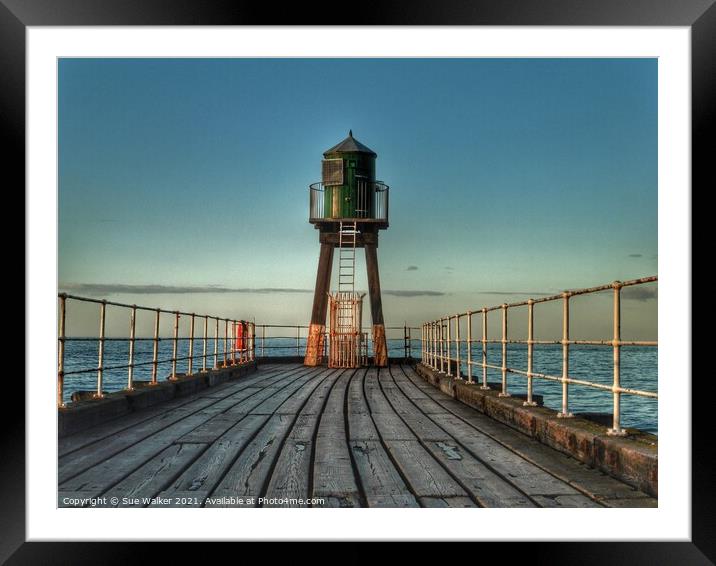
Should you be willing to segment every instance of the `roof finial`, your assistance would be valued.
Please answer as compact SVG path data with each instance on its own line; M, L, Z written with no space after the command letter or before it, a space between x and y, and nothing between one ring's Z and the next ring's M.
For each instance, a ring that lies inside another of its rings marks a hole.
M353 137L352 130L351 128L349 131L349 137L353 138L351 137Z

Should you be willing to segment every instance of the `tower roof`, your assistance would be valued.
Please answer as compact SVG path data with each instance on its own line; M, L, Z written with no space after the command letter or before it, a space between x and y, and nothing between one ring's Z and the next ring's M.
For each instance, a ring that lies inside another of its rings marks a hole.
M365 153L377 157L377 154L372 150L354 138L351 129L347 138L346 138L338 144L325 151L324 156L335 153Z

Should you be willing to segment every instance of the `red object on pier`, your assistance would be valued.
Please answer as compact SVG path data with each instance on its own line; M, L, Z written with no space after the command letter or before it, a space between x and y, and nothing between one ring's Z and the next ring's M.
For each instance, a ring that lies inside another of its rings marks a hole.
M242 321L236 324L236 350L244 350L244 345L246 332L244 327L246 323Z

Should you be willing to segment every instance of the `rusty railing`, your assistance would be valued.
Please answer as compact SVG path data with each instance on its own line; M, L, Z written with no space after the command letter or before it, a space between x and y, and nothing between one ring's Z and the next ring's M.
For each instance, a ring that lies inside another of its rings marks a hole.
M278 355L288 355L289 350L292 355L305 356L306 340L310 326L304 325L263 324L258 323L255 326L257 343L256 348L258 358L268 357L276 350L283 351ZM412 359L414 354L419 350L421 338L417 335L420 327L410 326L406 323L401 326L386 326L387 340L393 343L391 350L399 349L403 351L405 359ZM363 357L367 358L368 347L372 348L372 335L370 327L363 327L361 332L369 338L362 342ZM274 334L275 329L286 329L290 333L280 334ZM324 343L329 344L329 332L324 332ZM276 340L285 340L285 343L277 343ZM390 335L397 336L392 339ZM394 343L399 342L399 346Z
M460 363L465 363L467 371L467 383L474 384L473 367L482 367L482 389L489 389L487 382L487 369L499 370L502 378L500 396L509 397L507 374L515 374L526 378L527 396L524 406L534 406L533 395L533 382L535 378L561 383L561 409L557 416L561 418L573 417L569 410L569 388L571 384L612 392L613 416L612 427L607 430L608 434L618 436L626 434L621 425L621 396L625 394L658 399L658 393L623 387L621 383L621 348L627 346L658 346L658 341L625 341L621 339L621 292L624 288L658 281L654 276L622 282L618 281L595 287L565 291L559 294L512 303L508 303L445 316L423 324L421 330L421 359L423 364L441 373L463 380ZM574 340L570 338L570 298L600 292L613 290L613 332L610 340ZM613 348L613 369L611 386L570 377L570 345L604 346ZM534 340L534 308L536 304L562 301L562 340ZM548 344L562 344L562 373L557 376L534 371L534 346ZM527 340L508 339L508 312L513 308L527 307ZM527 344L527 370L507 367L507 344ZM488 312L501 311L501 337L493 340L488 337ZM501 365L489 364L487 344L501 344ZM473 338L473 316L481 317L481 338ZM472 348L473 343L481 344L481 361L474 361ZM460 334L460 319L465 319L466 335L463 340ZM461 360L461 347L465 344L466 360Z
M177 380L177 361L187 361L187 374L193 374L195 360L201 360L201 372L207 372L207 360L213 358L212 369L251 362L255 359L255 326L253 322L201 314L119 303L102 299L89 298L59 293L59 309L57 403L59 407L64 407L64 393L65 377L96 372L96 391L92 398L99 399L104 398L103 380L106 371L127 369L127 390L133 390L135 385L135 369L142 366L151 366L151 380L148 385L156 385L158 381L159 366L171 363L171 372L166 379ZM96 303L99 307L99 333L97 337L68 337L65 332L69 302ZM98 343L97 366L65 371L66 344L73 341L93 341ZM105 337L107 305L129 310L129 338ZM129 343L128 363L109 366L105 365L105 344L109 341L124 341ZM137 311L154 312L153 337L136 337ZM151 341L153 345L151 362L135 362L135 344L139 341ZM170 315L173 320L173 333L171 338L160 337L161 315ZM159 342L172 339L172 358L159 359ZM179 321L181 316L189 317L189 337L179 337ZM188 341L188 356L178 357L178 344L183 341ZM196 320L203 321L202 336L195 336ZM196 340L201 340L202 354L195 353L194 346ZM214 337L209 336L210 321L213 321ZM208 341L213 339L213 353L208 351Z

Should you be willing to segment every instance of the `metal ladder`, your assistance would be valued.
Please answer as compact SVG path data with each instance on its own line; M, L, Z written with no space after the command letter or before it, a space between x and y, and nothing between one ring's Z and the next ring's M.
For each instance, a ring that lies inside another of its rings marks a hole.
M339 232L339 251L338 292L354 292L355 267L357 230L357 222L341 222Z
M358 232L356 222L341 222L339 230L339 248L338 293L339 297L337 317L338 331L347 337L355 331L356 322L355 317L355 310L353 306L355 279L355 261L356 241Z

